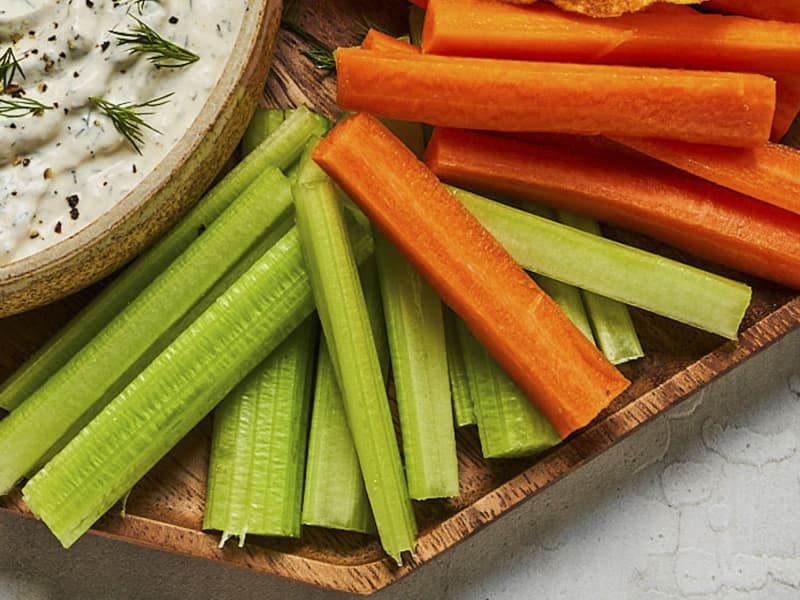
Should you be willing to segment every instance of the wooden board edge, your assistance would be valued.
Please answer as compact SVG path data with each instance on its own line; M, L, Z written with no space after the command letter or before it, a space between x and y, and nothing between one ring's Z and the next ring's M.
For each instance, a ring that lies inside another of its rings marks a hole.
M201 558L243 569L271 575L324 588L367 596L388 586L520 505L527 499L588 463L651 420L729 370L767 347L800 326L800 298L795 298L743 332L738 342L726 343L626 406L591 425L523 472L420 536L415 557L399 568L387 558L357 565L337 565L255 546L219 548L214 535L133 515L124 517L108 514L91 530L92 534L190 557ZM32 517L20 499L12 497L11 503L0 510Z

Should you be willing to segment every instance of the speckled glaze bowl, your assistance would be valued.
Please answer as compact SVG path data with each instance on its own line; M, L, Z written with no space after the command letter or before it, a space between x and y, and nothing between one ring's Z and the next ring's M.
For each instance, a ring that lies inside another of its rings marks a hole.
M0 267L0 317L22 312L67 296L110 274L142 251L200 197L220 171L241 137L262 93L272 57L282 6L281 0L249 0L243 24L224 72L194 123L170 153L140 184L105 214L72 236L27 258Z

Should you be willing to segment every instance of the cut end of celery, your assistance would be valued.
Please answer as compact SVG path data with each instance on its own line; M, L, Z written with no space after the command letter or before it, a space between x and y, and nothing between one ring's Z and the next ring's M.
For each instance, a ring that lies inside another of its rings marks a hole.
M37 491L36 482L34 478L22 490L23 499L35 517L40 520L46 525L61 544L66 549L70 548L83 534L91 525L90 523L85 527L79 524L77 526L72 524L70 519L59 519L57 515L57 509L51 513L49 504L46 499L39 498Z

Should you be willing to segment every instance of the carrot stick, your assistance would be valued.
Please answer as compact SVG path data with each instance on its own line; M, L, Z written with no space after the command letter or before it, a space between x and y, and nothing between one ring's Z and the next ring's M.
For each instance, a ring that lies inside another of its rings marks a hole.
M413 45L407 42L384 33L375 29L370 28L361 43L361 48L366 49L382 51L394 51L419 53L420 49Z
M748 16L757 18L791 22L800 22L800 3L794 0L709 0L704 2L702 6L721 12Z
M439 294L466 322L475 335L524 392L543 412L563 437L591 421L609 402L630 384L577 329L557 306L522 270L496 240L408 149L371 115L359 114L341 122L317 147L313 157L340 185L389 239L393 242Z
M557 145L537 144L477 133L436 128L427 150L426 162L438 176L457 185L470 186L523 199L531 199L641 232L718 263L796 288L800 288L800 216L712 184L607 141L604 149L598 151L599 140L590 145L577 143L571 148Z
M780 141L788 132L800 112L800 76L782 76L779 80L777 86L777 92L776 111L774 116L771 140L776 141Z
M444 57L403 52L379 52L354 48L340 48L336 54L338 79L337 96L339 105L346 110L371 112L387 117L451 127L507 131L557 131L569 133L623 135L638 137L655 137L733 146L753 146L768 140L775 107L775 82L765 76L739 73L719 73L595 65L582 65L472 58Z
M719 185L800 215L800 151L790 147L771 143L751 148L731 148L652 139L632 138L614 138L618 142L649 156Z
M800 24L772 23L746 18L732 18L700 13L686 6L670 5L654 5L647 11L609 19L596 19L559 10L544 3L531 6L523 6L485 0L432 0L426 16L423 40L423 51L433 54L592 63L695 68L713 70L748 71L767 74L795 70L800 51ZM800 110L800 84L794 75L781 75L778 79L778 104L771 139L777 142L785 135ZM475 35L470 23L480 23L480 35Z
M796 0L763 0L756 2L749 0L710 0L705 2L704 6L720 12L747 16L755 18L800 23L800 3ZM787 134L800 112L800 76L794 75L784 75L778 78L777 93L777 102L771 137L772 141L778 142Z
M608 19L597 19L560 10L546 3L524 6L484 0L430 0L423 32L423 51L432 54L622 65L633 65L763 73L795 72L800 59L800 24L701 13L686 7L669 10L645 11Z

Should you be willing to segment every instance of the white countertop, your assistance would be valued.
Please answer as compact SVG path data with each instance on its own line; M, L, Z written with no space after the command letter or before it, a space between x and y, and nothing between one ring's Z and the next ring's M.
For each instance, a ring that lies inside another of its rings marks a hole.
M800 346L799 330L642 429L587 466L377 596L380 600L417 598L462 599L570 598L660 600L690 597L694 599L776 600L800 598ZM68 552L63 550L41 524L0 513L0 600L81 599L229 599L343 598L339 595L213 564L87 536Z

